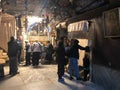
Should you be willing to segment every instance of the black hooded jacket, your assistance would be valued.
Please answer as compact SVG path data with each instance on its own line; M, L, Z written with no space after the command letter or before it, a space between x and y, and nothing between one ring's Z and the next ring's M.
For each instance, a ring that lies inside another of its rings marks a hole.
M14 39L11 39L8 43L8 55L9 57L13 57L17 56L19 48L18 44L17 43Z
M85 50L85 48L79 45L78 46L78 42L80 41L76 40L72 43L74 44L70 47L70 57L76 58L79 59L79 48L81 50Z

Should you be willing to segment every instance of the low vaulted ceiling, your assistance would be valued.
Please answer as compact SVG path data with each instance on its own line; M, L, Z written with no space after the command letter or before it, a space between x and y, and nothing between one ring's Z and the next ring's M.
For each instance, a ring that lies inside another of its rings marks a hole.
M58 23L67 19L68 18L70 18L85 12L89 10L94 9L98 7L100 7L108 3L110 3L108 2L113 0L1 0L1 6L3 10L3 12L10 14L14 16L30 15L43 16L49 16L50 20L53 20L53 22Z

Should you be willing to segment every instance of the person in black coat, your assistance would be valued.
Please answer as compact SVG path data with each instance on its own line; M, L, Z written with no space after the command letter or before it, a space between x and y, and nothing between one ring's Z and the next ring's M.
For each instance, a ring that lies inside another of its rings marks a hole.
M25 66L26 64L26 66L31 64L31 45L29 41L24 42L26 43L25 47L26 51L26 57L25 55L26 62Z
M16 41L13 36L9 39L11 40L8 42L8 50L9 64L9 73L10 75L14 75L18 73L18 57L17 59L19 47Z
M89 71L90 65L90 55L89 54L90 50L88 46L86 47L87 49L85 51L85 55L83 59L83 63L84 75L84 81L88 80Z
M75 75L77 80L81 80L79 72L78 60L79 58L79 48L80 50L84 50L87 48L80 46L78 43L80 42L76 39L72 39L71 41L70 52L70 56L69 69L70 76L70 80L74 79L73 78L72 76L74 71L75 71Z
M48 64L52 64L51 63L53 59L52 56L54 49L53 51L53 46L50 42L50 41L47 42L46 51L46 59L48 62Z
M65 69L64 71L65 61L65 50L64 46L63 41L60 40L58 43L58 46L56 48L56 61L58 65L58 73L57 71L58 77L58 81L64 81L64 79L62 78L64 74Z
M17 54L18 58L18 63L20 64L21 63L21 59L22 49L22 41L19 39L15 40L17 41L18 47L18 56Z

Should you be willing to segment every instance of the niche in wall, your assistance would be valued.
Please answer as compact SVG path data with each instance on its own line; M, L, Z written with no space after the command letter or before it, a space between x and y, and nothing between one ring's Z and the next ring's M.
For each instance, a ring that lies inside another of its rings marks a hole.
M120 8L116 8L114 9L113 9L106 11L103 13L104 25L104 36L107 37L120 37Z

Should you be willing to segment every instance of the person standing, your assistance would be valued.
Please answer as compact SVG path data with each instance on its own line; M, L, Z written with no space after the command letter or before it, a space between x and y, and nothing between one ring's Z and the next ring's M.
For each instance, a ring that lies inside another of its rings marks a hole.
M63 41L60 40L58 43L58 46L56 48L56 60L58 67L58 73L57 71L58 77L58 81L64 81L64 78L62 78L64 74L65 69L64 71L65 61L65 50L64 46Z
M30 62L31 58L31 46L29 42L30 41L26 41L26 47L25 45L26 49L26 57L25 55L26 61L26 65L25 63L26 66L31 64L31 60Z
M46 51L46 59L50 65L50 63L51 63L53 59L52 60L52 56L54 49L53 51L53 46L50 42L50 41L47 42Z
M90 66L89 68L90 64L90 57L89 53L90 55L90 50L89 46L86 46L85 55L83 59L83 63L84 75L84 81L88 80L89 70Z
M80 42L76 39L72 39L71 41L70 52L70 59L69 66L70 80L72 80L73 79L72 74L73 76L73 71L75 71L75 75L77 80L81 80L79 72L78 60L79 58L79 51L77 50L81 49L79 50L83 50L87 49L77 44Z
M32 65L34 66L38 66L39 65L39 61L42 50L40 49L42 48L40 42L36 41L35 41L32 46Z
M22 47L22 41L19 39L17 39L18 47L19 48L18 51L18 63L20 64L21 63L21 59Z
M12 36L11 35L10 41L8 43L8 50L9 64L9 73L10 75L14 75L18 73L18 60L17 56L18 56L19 47L16 41L15 42L15 38Z

